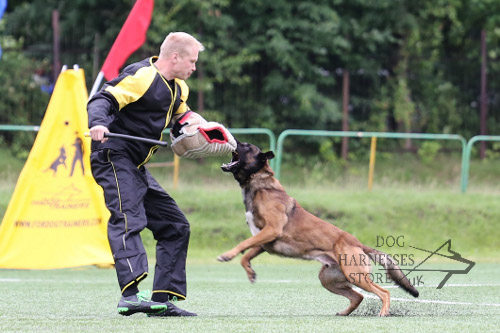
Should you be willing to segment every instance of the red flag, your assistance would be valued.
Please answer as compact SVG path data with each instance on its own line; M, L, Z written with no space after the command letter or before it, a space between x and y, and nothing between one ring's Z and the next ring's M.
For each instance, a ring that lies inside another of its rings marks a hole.
M110 80L118 76L121 67L132 53L140 47L146 41L146 33L150 23L154 5L154 0L137 0L116 39L101 69L106 79Z

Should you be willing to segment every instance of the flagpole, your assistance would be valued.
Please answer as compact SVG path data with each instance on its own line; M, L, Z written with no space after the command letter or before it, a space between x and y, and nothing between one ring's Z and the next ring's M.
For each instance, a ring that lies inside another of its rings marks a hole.
M136 0L134 5L111 48L94 83L89 95L89 99L93 97L97 92L104 78L110 80L118 76L120 67L124 64L127 58L145 42L146 38L146 33L150 23L154 6L154 0Z
M100 71L97 76L90 93L89 98L90 99L98 90L102 82L104 77L104 73L101 71Z

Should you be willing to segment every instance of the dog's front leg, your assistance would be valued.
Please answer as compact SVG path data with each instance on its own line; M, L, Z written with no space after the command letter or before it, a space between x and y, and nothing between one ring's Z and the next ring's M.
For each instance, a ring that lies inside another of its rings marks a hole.
M252 247L261 246L259 245L265 244L274 240L281 235L282 228L278 229L270 225L266 225L258 234L241 242L237 246L221 255L216 259L219 261L224 262L232 260L235 256L244 251Z
M254 283L256 279L256 274L251 265L250 261L257 256L263 252L264 252L264 249L260 246L251 248L243 257L242 257L240 262L242 266L246 272L249 280L252 283Z
M219 256L217 259L222 262L229 261L242 252L250 248L265 244L275 240L281 236L284 227L287 221L286 209L285 205L277 203L268 195L257 193L254 199L255 204L254 209L254 218L259 220L256 226L263 225L263 229L255 235L243 241L229 251Z

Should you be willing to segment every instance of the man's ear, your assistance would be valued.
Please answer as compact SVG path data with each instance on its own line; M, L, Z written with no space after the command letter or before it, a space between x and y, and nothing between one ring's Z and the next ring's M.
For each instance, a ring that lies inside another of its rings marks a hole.
M172 61L175 63L177 63L179 61L179 57L180 57L178 52L173 52L171 56Z
M273 159L275 156L273 152L271 151L267 151L269 152L264 153L265 158L268 160Z

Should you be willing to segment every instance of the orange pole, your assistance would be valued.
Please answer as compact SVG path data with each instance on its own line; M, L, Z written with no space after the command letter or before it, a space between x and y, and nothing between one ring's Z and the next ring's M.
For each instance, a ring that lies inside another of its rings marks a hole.
M173 183L173 188L176 189L177 189L179 176L180 158L175 153L174 156L174 164Z
M376 144L377 138L372 136L371 141L370 156L369 167L368 186L368 190L371 191L372 189L373 183L374 171L376 155Z

